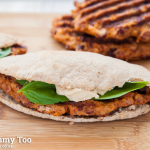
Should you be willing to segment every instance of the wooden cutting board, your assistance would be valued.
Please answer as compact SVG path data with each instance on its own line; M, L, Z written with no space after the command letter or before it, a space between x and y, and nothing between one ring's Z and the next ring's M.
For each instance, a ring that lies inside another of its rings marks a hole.
M75 123L74 125L70 125L65 122L56 122L56 121L38 118L21 113L14 110L1 103L0 104L0 138L16 138L12 149L19 150L73 150L77 149L82 150L150 150L150 113L138 117L134 119L119 121L110 122L88 123ZM18 37L19 41L23 43L28 46L28 52L33 52L43 50L60 50L65 48L60 44L51 38L50 33L50 29L53 18L60 15L52 14L0 14L0 32L12 34ZM29 144L18 143L17 138L18 136L26 138L31 138L32 142ZM133 63L137 63L146 67L150 70L150 61L138 61ZM0 145L5 145L3 144L0 143Z

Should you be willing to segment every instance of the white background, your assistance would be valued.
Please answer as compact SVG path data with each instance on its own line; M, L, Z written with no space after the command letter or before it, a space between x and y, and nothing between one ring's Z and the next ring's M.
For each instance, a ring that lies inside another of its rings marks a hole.
M73 8L74 10L74 0L0 0L0 13L32 13L69 13Z

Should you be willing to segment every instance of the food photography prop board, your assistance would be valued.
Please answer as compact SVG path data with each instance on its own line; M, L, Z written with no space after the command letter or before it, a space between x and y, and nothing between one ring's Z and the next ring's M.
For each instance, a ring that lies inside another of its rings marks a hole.
M66 122L59 122L51 120L39 118L27 115L16 111L1 103L0 104L0 138L15 138L12 149L17 150L58 150L99 150L150 150L150 113L133 119L124 120L109 122L83 123L75 123L72 125ZM4 14L0 14L0 32L11 34L17 37L20 43L22 43L28 47L28 53L43 50L61 50L65 49L64 46L59 43L52 38L50 34L50 29L52 25L52 20L56 17L58 17L63 14L6 14L2 13ZM132 63L140 64L150 70L150 60L145 60L141 61L133 61ZM19 143L17 137L31 138L32 142L30 143ZM3 144L0 143L0 145L5 145Z

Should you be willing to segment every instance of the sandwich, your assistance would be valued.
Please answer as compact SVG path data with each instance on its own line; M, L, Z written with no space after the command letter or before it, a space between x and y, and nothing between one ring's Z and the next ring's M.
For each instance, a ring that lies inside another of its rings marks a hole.
M61 51L43 51L39 52L22 55L7 57L0 59L0 101L5 104L14 109L21 112L38 117L51 119L59 121L84 122L109 121L133 118L148 113L150 110L149 101L150 103L150 73L146 68L117 59L111 57L100 55L95 53L83 52Z
M141 42L140 43L136 42L134 38L132 37L127 40L127 39L122 41L110 40L105 41L101 39L88 34L84 33L80 31L76 31L73 24L74 20L72 15L65 15L55 19L53 22L53 26L51 30L51 34L54 39L65 45L65 48L69 50L82 51L89 52L93 52L108 56L114 57L120 59L128 61L132 60L149 59L150 57L150 51L149 46L150 48L150 44L149 42L145 43Z
M16 55L25 54L27 51L27 47L23 45L17 43L17 38L8 34L0 33L0 58L1 58L12 55Z

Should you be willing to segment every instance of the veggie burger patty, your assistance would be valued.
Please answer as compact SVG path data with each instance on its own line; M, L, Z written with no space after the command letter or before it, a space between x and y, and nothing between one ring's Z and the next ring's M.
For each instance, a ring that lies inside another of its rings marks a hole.
M27 51L27 47L19 44L15 44L12 46L11 47L12 54L10 55L16 55L25 54Z
M146 87L143 88L132 92L130 92L118 98L111 99L106 101L107 100L96 101L98 100L91 100L93 99L77 102L69 101L61 103L59 103L51 105L45 105L35 104L31 102L26 98L22 92L18 93L16 92L18 91L23 87L22 85L18 83L14 77L3 75L5 74L0 74L0 88L2 88L5 92L7 94L14 98L14 100L23 105L29 108L31 108L43 113L51 114L55 116L67 115L76 116L98 116L105 117L112 113L116 110L121 107L126 107L132 105L142 105L146 103L150 102L150 88Z

